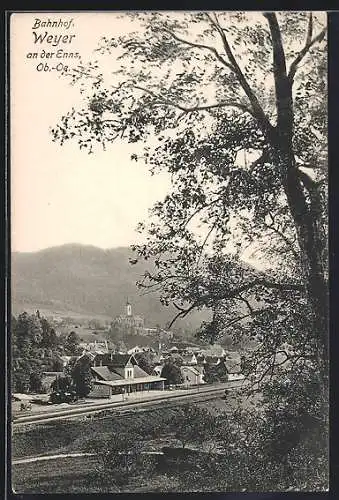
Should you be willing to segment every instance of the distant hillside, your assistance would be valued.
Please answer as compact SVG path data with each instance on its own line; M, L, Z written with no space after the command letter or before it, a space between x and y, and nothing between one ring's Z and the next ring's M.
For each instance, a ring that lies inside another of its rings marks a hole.
M86 246L75 244L69 244L31 253L13 252L11 265L12 271L12 309L14 314L27 310L39 310L68 315L90 317L98 316L109 319L123 313L127 296L133 307L133 313L144 316L147 326L152 327L158 324L164 327L176 312L172 309L163 307L156 296L152 294L143 295L137 288L135 284L142 274L147 265L140 263L132 266L128 261L132 254L129 248L124 247L106 250L91 246ZM206 312L202 313L194 313L176 326L195 330L202 320L208 317Z

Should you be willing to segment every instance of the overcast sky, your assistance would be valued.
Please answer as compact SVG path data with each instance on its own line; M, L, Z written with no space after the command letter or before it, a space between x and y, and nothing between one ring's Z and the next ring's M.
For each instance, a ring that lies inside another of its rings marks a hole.
M69 30L45 29L54 33L75 33L76 37L71 46L73 51L79 51L86 62L102 35L125 33L129 26L125 24L113 13L44 14L25 13L12 16L11 37L11 198L12 251L32 251L72 242L95 245L103 248L130 245L138 238L135 228L138 222L147 217L147 211L157 199L162 198L168 190L169 182L165 174L151 177L144 165L129 160L132 150L131 145L115 143L108 151L90 155L80 151L75 143L68 143L63 146L52 142L49 128L57 123L61 115L79 102L79 91L57 76L56 72L38 72L36 66L42 59L37 60L27 59L27 53L36 50L33 40L32 29L36 18L43 20L50 18L69 20L74 17L74 27ZM44 28L36 31L44 33ZM43 43L42 48L49 46Z
M33 251L52 246L73 243L89 244L105 248L129 245L140 241L140 236L135 230L137 223L147 218L148 211L156 201L163 198L169 189L169 177L164 173L151 176L144 164L131 161L131 154L140 146L114 142L106 151L100 151L91 156L80 150L76 143L68 142L62 146L53 142L50 130L72 106L77 108L82 98L77 87L70 86L68 80L59 76L57 71L37 71L37 65L50 59L28 59L27 54L37 50L33 33L75 34L72 44L63 46L65 50L80 53L84 62L94 59L93 52L102 36L118 36L136 28L127 17L120 19L117 13L24 13L11 15L11 203L12 251ZM45 22L49 19L73 24L67 29L35 27L39 22ZM38 47L55 52L56 48L46 42ZM115 59L108 56L110 64Z

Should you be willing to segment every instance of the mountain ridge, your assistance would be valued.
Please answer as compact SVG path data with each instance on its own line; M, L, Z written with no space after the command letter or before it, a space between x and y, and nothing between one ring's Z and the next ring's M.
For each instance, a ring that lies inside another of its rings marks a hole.
M65 312L89 316L99 316L113 318L124 312L124 307L128 296L133 308L133 313L144 317L146 326L152 327L159 325L165 328L175 314L175 309L171 306L165 307L160 303L159 298L156 294L143 294L136 286L136 281L142 276L144 271L150 265L141 261L132 266L128 260L134 255L130 247L103 248L75 243L68 243L63 245L50 247L32 252L24 252L12 251L11 260L12 312L16 314L26 309L36 309ZM209 317L208 312L197 311L177 323L178 328L196 330L202 321Z

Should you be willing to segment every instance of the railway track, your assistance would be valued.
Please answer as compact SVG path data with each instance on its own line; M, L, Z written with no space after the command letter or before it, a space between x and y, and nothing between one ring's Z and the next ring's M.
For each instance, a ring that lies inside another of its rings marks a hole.
M125 414L132 413L136 410L150 409L159 406L168 406L168 402L174 407L178 402L191 401L205 401L209 399L213 399L224 393L225 389L231 390L235 390L240 387L240 383L230 385L229 383L221 386L207 389L201 389L197 392L186 394L166 394L166 396L140 401L130 401L99 404L101 405L74 408L51 413L52 412L37 415L33 415L18 417L12 422L13 427L43 423L65 419L77 418L83 416L96 414L104 411L115 412L121 414Z

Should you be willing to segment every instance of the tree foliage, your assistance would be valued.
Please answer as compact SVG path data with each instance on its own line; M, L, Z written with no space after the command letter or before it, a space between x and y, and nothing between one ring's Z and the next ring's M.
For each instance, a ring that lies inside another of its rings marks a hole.
M77 333L73 331L71 331L67 337L64 346L65 350L68 355L75 355L80 354L79 343L80 343L80 339Z
M76 393L79 397L83 397L87 396L90 392L92 388L92 384L93 378L91 371L92 362L91 358L87 355L83 355L77 359L71 369L71 375Z
M170 176L172 189L163 200L154 204L151 222L140 224L139 229L146 237L145 244L133 246L137 256L151 263L139 287L160 292L163 305L173 304L177 311L175 319L186 317L194 308L211 310L211 321L202 325L200 337L214 341L219 335L232 334L235 343L246 337L256 346L242 359L244 372L254 383L266 386L268 380L282 380L291 373L301 380L298 392L287 391L297 404L298 398L307 400L314 389L317 402L309 407L310 415L327 400L328 352L327 210L326 33L325 22L322 13L294 12L247 13L241 12L195 12L189 13L139 12L127 14L135 30L113 38L103 37L98 52L98 61L80 65L68 74L73 84L79 84L84 97L83 109L72 109L52 131L54 139L62 143L68 139L76 140L80 147L93 153L97 144L106 147L115 140L124 140L137 145L131 159L145 163L153 174L163 170ZM294 426L288 424L292 405L287 398L281 398L283 412L265 405L265 418L282 442ZM279 450L279 457L299 452L295 441L290 451ZM303 430L302 419L294 413L293 418L299 433ZM106 74L104 68L109 61L114 61L113 76ZM261 444L263 438L257 424L255 435ZM314 385L308 383L311 371L315 375ZM318 455L309 447L308 452L312 459ZM273 465L279 483L279 466ZM300 446L309 446L306 436ZM322 418L320 426L327 427Z
M143 447L143 435L133 426L129 426L125 423L115 422L115 429L114 434L106 435L99 439L94 439L87 442L85 446L85 451L93 453L97 456L99 463L98 472L102 481L115 489L119 491L125 486L137 475L148 473L148 463L140 453Z
M156 362L156 354L150 351L144 351L146 352L136 353L134 356L137 361L140 368L150 375L152 374L153 370L157 363Z
M75 400L77 395L75 386L72 377L66 374L65 376L57 376L55 380L52 382L51 387L52 391L50 395L50 401L53 403L60 403L71 402Z
M218 433L221 428L220 423L218 418L214 416L206 409L188 404L178 409L173 419L169 424L174 430L174 437L180 441L183 449L189 444L201 445L211 439L216 440L218 439Z
M40 315L23 312L16 318L12 316L11 325L11 335L12 363L11 384L14 391L26 393L27 392L41 392L43 388L42 385L42 372L50 369L54 370L58 362L57 357L59 343L55 332L47 320Z
M79 83L84 94L84 108L67 113L53 130L54 140L76 139L81 147L93 152L96 143L105 146L115 140L125 139L131 143L143 143L143 154L134 154L132 159L145 161L153 173L164 169L171 175L173 191L153 207L153 220L147 228L141 223L140 229L148 234L147 243L135 248L140 257L154 260L155 268L147 272L141 286L161 291L163 305L174 303L181 318L195 308L207 308L213 310L213 321L205 326L204 335L213 337L226 329L234 331L235 337L244 327L237 313L240 303L246 304L246 327L255 335L257 325L263 326L269 317L274 331L285 321L293 323L298 341L292 350L299 356L307 339L312 345L317 364L327 371L327 330L326 221L326 112L323 105L326 94L326 29L321 15L304 12L282 13L172 13L154 12L129 14L137 30L120 37L102 39L98 54L104 62L113 56L118 63L112 79L106 75L99 61L74 68L69 75L74 83ZM265 344L267 357L282 344L281 335L259 335L261 345ZM260 269L244 263L248 246L266 264ZM300 321L300 310L306 321Z
M224 362L220 362L218 365L206 364L205 367L204 381L207 383L211 383L218 382L222 380L227 380L227 370L225 366Z
M162 377L166 378L165 385L178 385L182 383L183 383L183 378L181 373L180 366L174 363L170 360L166 360L161 372L161 377Z

